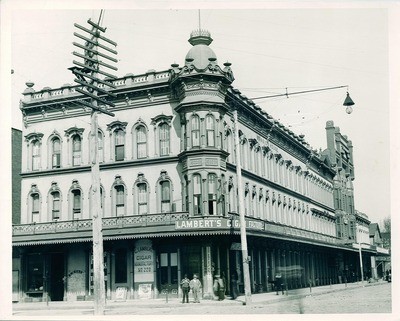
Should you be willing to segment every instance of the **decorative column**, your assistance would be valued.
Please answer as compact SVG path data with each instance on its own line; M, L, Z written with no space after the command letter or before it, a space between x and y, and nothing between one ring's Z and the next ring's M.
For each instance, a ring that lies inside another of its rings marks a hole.
M213 288L212 265L211 249L211 245L207 245L202 247L203 265L203 298L206 299L214 299Z

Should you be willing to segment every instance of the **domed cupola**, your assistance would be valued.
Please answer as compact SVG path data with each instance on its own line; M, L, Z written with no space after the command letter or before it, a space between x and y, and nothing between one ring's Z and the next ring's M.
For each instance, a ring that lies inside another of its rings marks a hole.
M207 30L199 29L193 31L190 36L189 42L193 47L189 51L186 56L185 61L186 66L192 65L194 67L198 70L205 70L211 62L218 65L217 58L214 52L209 46L213 40L210 34Z

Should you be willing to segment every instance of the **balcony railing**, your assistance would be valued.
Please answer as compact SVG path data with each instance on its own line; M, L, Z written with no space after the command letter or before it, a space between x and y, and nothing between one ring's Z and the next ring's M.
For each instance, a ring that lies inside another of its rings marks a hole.
M146 226L169 225L175 224L175 221L189 219L189 214L186 212L180 212L176 213L149 214L129 216L111 217L103 218L103 230L128 227L141 227ZM56 221L41 223L37 223L14 225L12 229L12 236L39 234L71 232L79 231L83 232L92 230L92 219L79 219L81 220L61 221Z
M186 221L203 219L238 220L238 215L234 213L230 213L230 217L211 216L205 217L199 216L191 217L188 212L179 212L175 213L163 213L110 217L103 218L103 228L104 234L111 235L115 233L120 234L122 228L138 228L159 226L161 231L163 226L170 230L179 221ZM81 220L59 221L14 225L12 231L14 237L22 237L32 235L38 235L62 233L82 232L82 236L87 237L91 235L92 227L92 219L79 219ZM266 221L256 218L246 217L246 221L253 222L248 231L250 233L255 229L259 231L264 231L265 234L271 234L291 237L295 239L303 239L312 240L318 242L333 244L341 244L338 238L331 236L319 233ZM228 225L218 225L222 228L228 229ZM239 230L238 225L235 229ZM196 228L191 229L196 231Z

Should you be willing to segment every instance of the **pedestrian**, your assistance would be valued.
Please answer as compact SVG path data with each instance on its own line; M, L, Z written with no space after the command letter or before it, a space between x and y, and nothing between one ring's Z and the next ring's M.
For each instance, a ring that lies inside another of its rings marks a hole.
M223 282L224 286L224 296L226 293L226 286L227 288L226 283L227 285L226 280L225 274L223 271L221 274L221 278Z
M282 275L279 273L278 272L275 276L275 281L276 295L279 295L279 291L280 289L282 290L282 294L284 294L282 280Z
M190 288L192 291L194 299L194 303L200 303L199 298L199 297L202 287L200 280L198 278L197 274L195 274L194 273L193 278L190 282Z
M225 285L222 278L221 279L220 275L215 275L213 289L215 294L218 298L219 302L220 301L224 300L225 296Z
M189 303L189 297L190 285L190 281L187 276L187 274L185 274L183 279L182 279L181 283L180 283L183 295L182 303L185 303L185 297L186 299L186 303Z
M231 296L234 301L237 298L238 294L238 279L237 274L235 271L231 276Z

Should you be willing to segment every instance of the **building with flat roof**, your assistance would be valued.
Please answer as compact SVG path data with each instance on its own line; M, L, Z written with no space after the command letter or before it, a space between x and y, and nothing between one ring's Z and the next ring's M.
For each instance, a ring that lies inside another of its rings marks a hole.
M190 277L197 273L203 285L203 297L213 299L213 275L224 273L228 284L232 277L238 278L239 290L243 293L243 281L238 202L244 202L252 293L272 291L276 275L280 273L288 289L356 280L359 276L359 251L343 239L355 241L355 230L342 228L346 216L333 197L337 184L347 187L348 183L337 177L339 167L352 178L353 164L342 162L333 167L333 154L320 153L310 147L303 137L294 133L233 87L234 77L230 63L220 64L210 46L212 39L209 32L196 29L188 39L192 45L181 66L175 64L163 71L150 70L140 75L130 74L112 81L115 86L112 111L115 117L100 115L98 129L105 268L107 299L122 297L131 299L180 295L179 283L185 273ZM91 186L89 109L79 102L85 98L75 90L77 86L66 84L60 88L35 90L33 83L28 83L20 106L25 126L23 133L21 223L13 226L13 269L17 271L14 282L18 285L18 300L91 300L93 293ZM238 196L235 153L241 154L243 194ZM235 149L235 128L239 128L239 150ZM238 123L234 124L233 111L237 111ZM373 251L365 250L362 255L369 256Z

